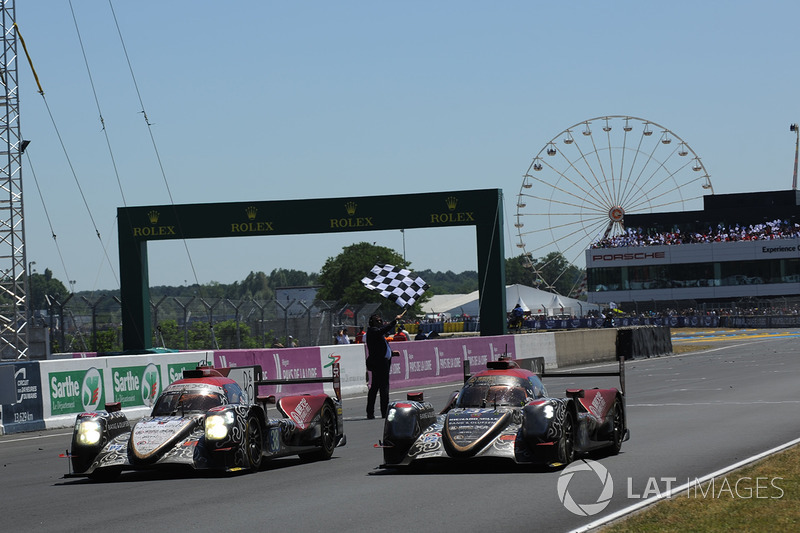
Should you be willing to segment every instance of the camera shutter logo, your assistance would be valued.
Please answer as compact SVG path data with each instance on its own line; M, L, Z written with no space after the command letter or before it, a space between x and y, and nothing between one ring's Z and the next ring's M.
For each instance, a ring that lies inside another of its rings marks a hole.
M590 460L585 460L579 463L574 463L563 470L559 477L557 484L557 491L559 499L566 509L575 514L581 516L592 516L604 510L610 502L613 494L613 481L607 469L600 463ZM602 484L602 490L595 503L581 504L576 503L568 491L568 486L575 473L581 471L593 471L597 476Z

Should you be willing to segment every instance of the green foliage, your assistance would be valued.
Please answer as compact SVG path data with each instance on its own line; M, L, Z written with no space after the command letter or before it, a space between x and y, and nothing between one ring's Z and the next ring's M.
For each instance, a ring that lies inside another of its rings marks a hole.
M529 262L523 254L519 256L505 259L506 277L506 283L510 285L515 284L520 284L528 286L537 286L537 280L533 270L529 264Z
M279 288L290 287L295 287L312 286L317 284L319 275L315 273L309 274L297 270L275 269L270 273L268 285L273 291Z
M214 330L218 345L220 349L253 348L259 347L257 340L252 338L250 334L250 328L247 324L240 322L237 327L235 320L227 320L215 324Z
M214 347L212 333L208 323L206 322L197 321L190 324L188 332L189 340L189 350L199 350L208 349Z
M343 247L342 253L335 257L328 258L321 271L319 278L320 288L317 293L318 298L324 300L336 300L350 304L375 303L380 303L379 312L389 315L400 313L400 308L394 303L388 300L375 291L370 291L361 283L361 279L377 264L391 264L399 267L408 268L410 264L405 261L400 254L389 248L363 242ZM425 294L421 300L417 302L407 314L408 317L421 314L420 304L430 295Z
M376 292L366 289L360 281L376 263L385 263L407 268L411 265L392 249L361 242L343 248L339 256L328 258L319 274L276 268L269 274L251 271L243 281L225 285L218 282L180 286L155 286L150 288L151 299L161 312L153 316L159 321L160 331L154 327L152 345L174 349L206 350L215 348L256 348L271 342L274 332L253 334L245 320L240 320L238 331L234 319L214 323L214 337L207 320L196 320L204 314L196 311L187 331L178 325L182 320L182 309L176 305L159 305L165 299L176 299L185 306L192 297L213 303L215 299L236 301L252 300L263 303L274 299L276 289L286 287L319 286L317 297L323 300L334 300L351 305L377 303L382 314L387 317L399 314L400 308ZM68 306L85 306L74 313L88 315L91 308L95 309L98 324L107 324L98 331L97 347L102 352L121 351L119 290L100 290L75 294L72 299L62 283L54 277L48 268L43 273L30 276L30 298L34 309L47 309L46 295L62 303L69 299ZM574 286L582 280L583 270L569 264L560 253L555 252L535 261L542 277L537 277L523 255L506 259L506 283L517 283L547 289L543 280L552 281L559 294L569 295ZM477 271L466 271L461 273L415 270L431 287L406 315L407 320L421 314L421 304L435 294L465 294L477 290L479 283ZM91 333L84 330L83 336L65 336L63 350L92 350ZM215 316L224 315L228 306L223 302L214 312ZM59 351L58 338L53 336L53 351ZM245 305L242 309L245 314L249 308ZM264 310L255 314L264 317Z
M55 299L60 302L64 302L69 295L69 291L65 287L62 282L54 278L50 269L46 268L43 274L33 273L29 279L29 301L32 309L45 309L49 307L47 301L46 296Z
M467 271L457 274L452 271L443 272L434 272L430 270L422 270L414 272L421 277L430 285L430 290L425 294L433 295L448 294L467 294L478 289L478 275L476 271Z
M161 347L173 349L184 349L184 334L183 329L180 329L176 320L171 319L161 321L154 331L154 338L152 344L155 347Z
M120 352L122 349L122 335L121 326L117 326L97 331L96 340L96 351L99 353ZM84 334L82 337L78 335L67 335L65 340L66 344L66 349L77 351L94 351L93 342L90 335ZM55 354L59 351L58 342L54 342L52 349Z
M529 265L530 261L523 255L506 259L506 284L521 284L547 290L554 290L560 294L569 296L582 279L584 275L584 270L570 264L560 252L551 252L546 256L534 261L533 265ZM538 270L541 274L537 276L534 270ZM552 287L548 286L552 282Z
M96 340L96 352L117 352L122 350L122 341L121 343L122 335L121 326L119 326L108 329L97 331Z

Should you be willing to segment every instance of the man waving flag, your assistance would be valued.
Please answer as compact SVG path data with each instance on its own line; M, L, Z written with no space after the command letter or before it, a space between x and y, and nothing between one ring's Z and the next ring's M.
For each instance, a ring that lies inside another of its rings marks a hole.
M385 297L403 307L413 305L429 286L424 280L406 269L389 265L376 264L371 270L369 274L361 280L368 289L378 291Z

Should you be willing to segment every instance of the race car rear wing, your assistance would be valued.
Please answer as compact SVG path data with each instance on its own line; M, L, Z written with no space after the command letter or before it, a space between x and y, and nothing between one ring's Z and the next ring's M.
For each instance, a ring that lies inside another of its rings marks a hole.
M525 359L518 359L516 362L520 368L526 369L540 376L541 378L545 377L549 378L560 377L592 377L615 376L619 377L620 383L620 391L625 395L625 356L619 356L619 371L597 372L575 371L559 371L561 372L546 371L544 357L537 357Z
M309 383L332 383L337 400L342 401L341 387L340 364L337 362L332 364L332 373L330 377L307 378L283 379L261 379L261 375L254 383L256 387L264 385L289 385Z
M285 379L264 379L261 365L213 368L205 366L201 366L191 370L183 370L184 377L200 377L209 375L213 372L236 381L242 389L254 399L257 395L258 386L265 385L289 385L309 383L332 383L337 400L342 400L340 377L340 364L338 362L332 364L332 375L328 377Z

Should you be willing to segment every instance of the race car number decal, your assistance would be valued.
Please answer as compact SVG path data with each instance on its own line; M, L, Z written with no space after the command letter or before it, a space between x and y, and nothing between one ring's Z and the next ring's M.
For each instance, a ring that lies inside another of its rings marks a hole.
M270 429L268 447L270 453L274 453L280 450L280 432L279 428L275 427Z

